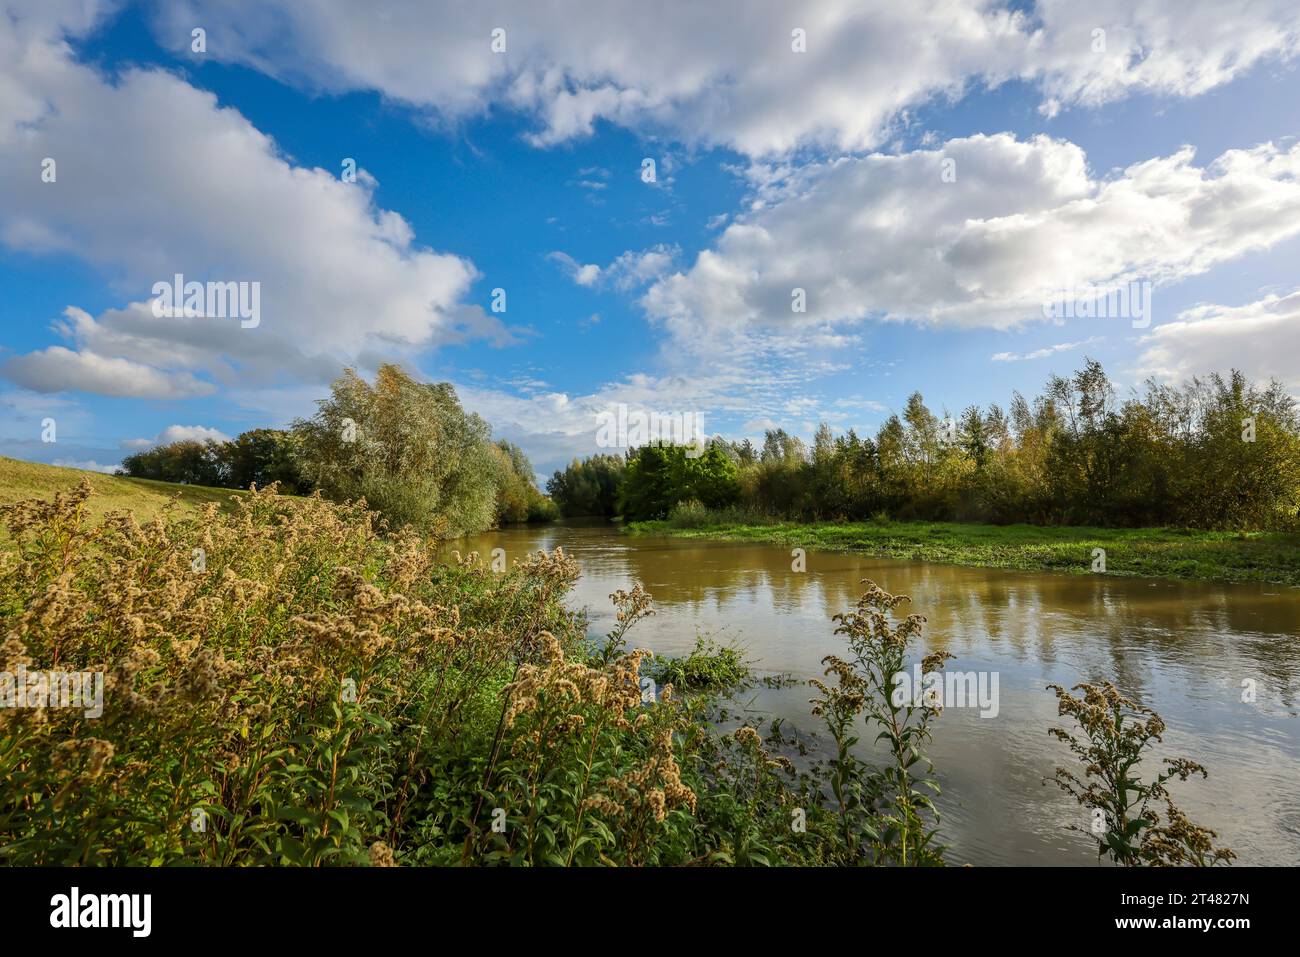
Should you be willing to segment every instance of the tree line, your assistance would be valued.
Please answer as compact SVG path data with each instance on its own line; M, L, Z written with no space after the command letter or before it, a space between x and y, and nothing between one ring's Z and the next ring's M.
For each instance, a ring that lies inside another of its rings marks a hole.
M884 518L1053 525L1172 526L1224 529L1294 529L1300 509L1300 427L1294 402L1279 382L1254 386L1238 371L1167 385L1150 380L1122 401L1100 364L1091 358L1071 377L1050 376L1042 393L1029 400L1016 391L1008 406L968 407L955 417L929 409L920 393L912 394L901 414L890 415L872 438L851 430L838 436L822 423L810 445L780 428L766 431L762 446L713 438L702 455L683 446L653 445L631 450L624 456L600 455L572 463L549 480L547 490L564 515L622 516L630 520L663 518L680 509L732 510L731 518L762 517L810 521Z
M544 521L563 515L657 519L687 510L698 516L727 510L729 519L775 518L805 521L889 519L1125 527L1168 526L1225 529L1294 529L1300 509L1300 415L1280 382L1257 386L1235 371L1171 385L1149 381L1122 400L1099 363L1089 360L1070 377L1053 376L1032 400L1014 392L1007 408L970 406L957 415L933 411L917 392L871 436L834 432L823 422L810 444L780 428L766 431L761 446L714 437L701 448L659 444L575 460L538 490L531 465L519 446L492 438L488 423L463 409L450 383L418 383L395 365L380 366L373 384L346 369L311 418L295 421L289 429L254 429L228 441L184 441L145 450L124 458L121 475L239 489L279 482L283 491L304 494L317 490L336 500L363 499L396 526L407 524L445 537L475 532L503 522Z
M317 491L336 501L363 499L396 527L407 525L447 538L470 533L504 522L543 521L558 517L556 507L536 487L533 469L522 449L506 440L493 441L487 422L462 408L451 384L419 383L396 365L381 365L372 384L349 369L331 385L331 396L318 402L315 416L295 421L289 429L254 429L227 441L180 441L138 452L124 458L118 473L130 477L240 489L280 482L281 491L299 494Z

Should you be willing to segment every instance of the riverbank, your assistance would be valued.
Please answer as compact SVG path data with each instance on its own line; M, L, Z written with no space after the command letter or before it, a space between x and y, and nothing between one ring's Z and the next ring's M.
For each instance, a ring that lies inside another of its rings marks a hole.
M56 493L73 491L84 481L90 483L93 494L84 504L91 518L101 518L112 511L129 510L143 524L174 503L182 512L196 512L207 504L216 502L223 511L231 510L233 499L246 495L243 491L114 476L92 471L0 457L0 505L34 498L50 498Z
M1090 527L1054 527L923 522L713 523L687 527L666 520L629 523L624 530L631 535L657 534L680 537L755 542L918 561L1021 570L1094 574L1095 549L1105 550L1104 574L1116 576L1300 585L1300 535L1274 532L1243 533L1177 529L1113 529Z

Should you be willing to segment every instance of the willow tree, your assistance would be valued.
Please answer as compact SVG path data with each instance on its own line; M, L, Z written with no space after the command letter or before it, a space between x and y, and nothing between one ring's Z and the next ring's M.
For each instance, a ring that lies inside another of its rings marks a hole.
M476 414L464 412L451 384L418 382L395 364L380 365L373 385L348 368L331 386L331 397L318 401L318 411L311 419L295 421L293 429L299 440L302 473L328 497L338 500L364 499L394 526L410 525L440 537L453 537L489 528L495 519L497 492L503 477L500 459L491 448L489 425Z

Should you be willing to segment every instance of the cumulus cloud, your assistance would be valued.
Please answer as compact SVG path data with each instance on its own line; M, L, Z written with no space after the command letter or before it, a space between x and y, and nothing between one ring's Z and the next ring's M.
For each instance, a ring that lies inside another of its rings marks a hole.
M1044 304L1079 286L1113 288L1131 282L1169 283L1300 233L1300 145L1287 149L1271 144L1227 152L1207 165L1197 166L1192 148L1136 164L1109 180L1092 178L1079 146L1040 135L1026 142L1001 134L952 140L941 149L840 159L792 170L768 202L731 224L690 268L659 280L641 299L649 315L698 353L718 353L755 334L793 339L870 317L970 327L1008 327L1044 317ZM795 311L797 291L802 289L804 312ZM955 181L945 181L944 170L955 171Z
M1139 373L1176 382L1192 376L1224 371L1226 364L1236 368L1255 381L1279 380L1293 390L1300 390L1300 288L1283 295L1271 294L1253 302L1238 306L1203 304L1180 313L1175 320L1155 327L1141 341L1143 349L1137 364Z
M158 6L159 41L183 52L195 22L209 29L208 56L246 65L317 91L375 90L453 122L500 105L527 113L537 125L530 139L541 147L590 134L601 120L699 145L729 147L751 156L773 155L808 145L856 152L880 145L904 112L938 96L957 97L974 84L996 85L1015 78L1039 85L1046 114L1075 104L1098 105L1140 91L1172 96L1194 96L1231 80L1262 61L1291 58L1300 43L1300 10L1289 0L1042 0L1030 8L985 0L915 0L905 3L846 0L753 0L722 2L613 0L597 5L575 0L513 5L507 13L472 4L443 4L434 18L425 3L387 4L382 11L341 0L300 3L230 0L220 4L173 2ZM489 42L495 28L506 30L506 52L494 53ZM794 52L795 29L804 31L806 52ZM1094 29L1106 31L1099 50Z
M658 279L670 270L680 255L681 249L675 245L659 244L641 251L628 250L621 254L607 266L603 267L596 264L582 264L569 255L559 251L550 253L548 257L562 266L576 284L590 288L604 284L625 292Z
M168 373L129 359L73 350L60 346L52 346L38 351L10 358L0 365L0 373L16 384L38 392L55 392L73 389L110 396L158 399L177 399L206 395L215 391L214 386L183 372Z
M1171 0L1167 2L1112 0L1082 4L1068 0L1038 0L1035 11L1042 28L1035 32L1024 73L1036 77L1045 97L1040 112L1050 115L1065 105L1097 106L1137 92L1187 97L1199 95L1229 82L1268 58L1283 60L1294 56L1300 47L1300 8L1284 0L1278 2Z
M594 287L600 277L601 267L595 264L582 264L569 255L561 251L556 251L549 254L548 258L560 265L577 285L588 287Z
M496 318L462 300L478 274L469 260L420 247L403 217L374 203L375 181L362 170L356 183L343 182L336 172L297 166L243 116L173 74L158 69L129 69L112 79L72 59L64 33L91 28L93 20L62 17L63 5L9 5L0 19L0 163L15 173L0 180L0 242L13 250L72 253L109 273L119 289L135 291L135 301L97 317L71 310L63 329L72 343L9 360L4 374L33 389L78 388L114 395L172 398L211 391L199 373L224 381L272 380L287 374L319 379L365 349L401 353L474 336L509 342L509 335ZM154 284L180 274L188 281L260 282L261 323L253 330L235 320L153 319L147 300ZM55 159L56 181L40 181L43 158Z
M165 445L180 441L215 442L226 442L231 437L217 429L199 425L184 425L174 424L165 428L152 439L136 439L124 440L120 445L125 449L136 450Z

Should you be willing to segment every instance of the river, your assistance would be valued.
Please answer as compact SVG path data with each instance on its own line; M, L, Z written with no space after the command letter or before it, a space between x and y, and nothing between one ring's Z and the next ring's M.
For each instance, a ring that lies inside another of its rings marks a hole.
M511 527L455 543L462 551L504 548L508 560L561 545L582 569L570 603L589 610L592 635L603 635L614 624L608 593L640 581L653 595L657 614L632 631L628 643L662 654L685 654L701 633L741 646L758 674L787 674L800 679L820 676L822 656L844 650L829 617L852 607L867 577L892 593L912 596L911 609L928 619L920 647L955 654L947 669L998 675L998 714L982 718L978 707L948 707L936 720L930 753L940 786L941 833L953 864L1095 865L1095 845L1068 825L1088 826L1087 813L1047 780L1057 765L1071 761L1065 746L1045 732L1057 720L1054 696L1045 685L1111 680L1128 696L1157 711L1169 727L1157 756L1186 756L1206 766L1210 778L1172 783L1173 797L1193 821L1214 829L1244 864L1297 865L1300 856L1300 590L1272 585L1200 583L995 570L808 551L805 572L792 571L791 550L775 546L628 535L607 524L563 523L549 526ZM780 716L801 729L817 730L807 703L813 689L800 684L781 688L757 687L740 700L755 715ZM1243 689L1252 687L1255 700L1243 701Z

